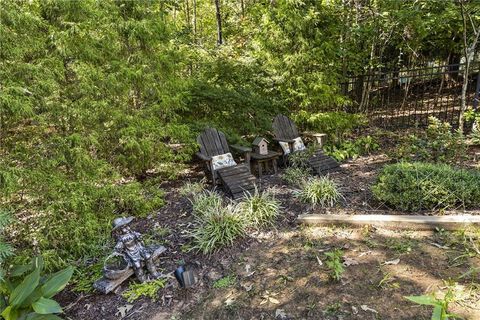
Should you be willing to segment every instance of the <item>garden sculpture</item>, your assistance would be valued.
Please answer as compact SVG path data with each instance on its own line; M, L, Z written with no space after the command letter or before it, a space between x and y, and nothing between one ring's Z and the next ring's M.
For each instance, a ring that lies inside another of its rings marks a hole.
M114 220L112 233L115 235L116 244L113 253L106 259L103 270L103 277L94 283L94 288L101 292L106 293L110 292L117 288L120 284L134 274L140 282L156 279L162 276L157 270L156 264L161 253L167 250L162 246L145 246L141 234L130 229L129 225L132 221L133 217L127 218L118 218ZM120 261L111 263L112 258L120 258Z
M114 226L113 231L118 230L120 231L117 237L117 243L114 250L118 253L124 255L126 259L132 267L136 276L140 282L145 282L149 277L155 279L161 275L157 271L153 260L152 255L146 247L141 239L141 234L130 229L128 225L133 219L133 217L128 218L118 218L114 220ZM148 271L148 277L144 269L145 266Z

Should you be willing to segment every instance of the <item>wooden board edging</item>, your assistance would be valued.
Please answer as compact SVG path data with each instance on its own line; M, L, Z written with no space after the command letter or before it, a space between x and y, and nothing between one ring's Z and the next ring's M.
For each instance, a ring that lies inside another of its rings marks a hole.
M380 215L376 214L368 215L349 215L327 214L302 214L297 217L297 222L305 224L332 225L348 225L355 226L372 225L396 229L434 230L436 227L448 230L456 230L471 225L475 225L480 226L480 216L468 215L435 216L415 215Z

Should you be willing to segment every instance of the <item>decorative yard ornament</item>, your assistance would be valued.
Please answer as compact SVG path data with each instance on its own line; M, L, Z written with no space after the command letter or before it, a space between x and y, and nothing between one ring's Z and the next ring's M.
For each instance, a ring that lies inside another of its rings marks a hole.
M112 232L117 242L115 246L114 251L105 261L102 278L94 283L94 288L101 292L106 293L113 291L123 282L134 274L140 282L156 279L162 276L157 270L156 263L159 257L167 248L158 245L154 246L145 246L141 234L130 229L129 224L133 221L133 217L122 218L114 219Z
M267 155L268 153L268 140L264 138L260 137L256 137L252 144L254 152L259 154L262 155Z
M157 279L160 275L157 271L151 253L144 245L143 241L141 239L141 234L130 229L128 225L133 219L133 217L126 218L119 218L115 219L113 224L114 226L113 231L119 229L120 231L116 239L117 243L114 250L118 253L123 255L133 269L136 276L140 282L144 282L148 279L145 268L148 270L148 276L152 279Z

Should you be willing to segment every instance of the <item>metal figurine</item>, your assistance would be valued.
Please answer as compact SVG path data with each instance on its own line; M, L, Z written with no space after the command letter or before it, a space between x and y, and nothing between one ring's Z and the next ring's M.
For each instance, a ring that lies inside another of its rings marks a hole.
M133 219L133 217L126 218L116 218L113 223L113 228L112 232L118 230L116 238L117 243L115 246L114 251L123 255L133 269L136 276L140 282L144 282L150 279L157 279L160 275L157 270L155 265L151 251L146 248L141 238L141 234L130 229L128 225ZM146 273L145 267L149 273Z

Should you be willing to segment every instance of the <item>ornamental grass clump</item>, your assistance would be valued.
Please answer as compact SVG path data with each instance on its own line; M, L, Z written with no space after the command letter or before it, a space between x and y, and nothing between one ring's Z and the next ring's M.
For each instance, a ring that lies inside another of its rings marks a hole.
M192 236L194 240L194 248L205 254L209 254L221 248L232 245L237 238L243 236L245 232L245 222L232 204L228 206L217 206L214 210L210 210L202 216L197 217L199 223L192 233Z
M342 196L335 182L328 177L318 177L312 178L307 181L302 185L300 190L295 194L302 202L308 203L315 207L319 205L322 207L331 207L340 200Z
M253 194L247 194L244 200L239 203L237 208L240 214L248 226L255 228L265 227L274 225L275 220L278 216L280 209L280 204L271 191L260 192L256 189Z
M283 180L289 185L294 186L298 186L305 182L311 175L310 175L309 171L303 168L293 167L290 167L286 168L281 176L282 180Z
M437 164L429 163L416 162L412 163L399 163L386 166L380 174L376 183L372 188L373 193L376 199L399 210L412 211L437 209L466 208L478 208L480 205L480 171L476 170L458 169L445 164Z
M223 205L223 200L220 194L213 191L206 190L200 193L193 196L193 200L191 200L192 204L193 214L198 217L202 217L207 215L211 212L215 212L220 210Z

